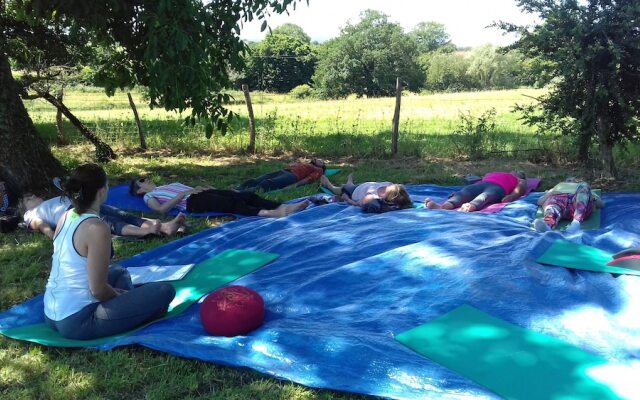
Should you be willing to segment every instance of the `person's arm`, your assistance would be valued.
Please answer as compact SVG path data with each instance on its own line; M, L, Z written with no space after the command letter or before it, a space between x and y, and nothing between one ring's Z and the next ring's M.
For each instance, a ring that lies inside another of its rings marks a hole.
M55 231L51 226L41 219L37 218L33 218L29 223L29 228L35 230L39 231L47 236L51 239L53 240Z
M344 194L343 193L342 198L343 200L348 202L350 204L356 206L361 207L365 204L373 200L377 199L377 197L373 194L368 194L363 197L360 201L355 201L351 199L348 195Z
M193 190L189 190L184 192L178 193L175 197L161 205L154 197L150 197L146 202L147 206L153 210L163 214L175 207L179 202L183 200L186 195L192 194Z
M313 179L313 178L314 177L306 177L292 184L285 187L284 189L288 189L297 187L298 186L305 185L317 179Z
M522 196L526 191L527 187L527 183L526 179L520 179L517 186L515 188L512 192L504 197L503 196L502 202L510 202L515 200Z
M109 228L104 222L97 220L87 221L88 225L85 230L82 241L86 243L87 253L87 271L90 291L95 298L100 301L106 301L118 295L118 291L109 285L107 279L111 250L111 233Z

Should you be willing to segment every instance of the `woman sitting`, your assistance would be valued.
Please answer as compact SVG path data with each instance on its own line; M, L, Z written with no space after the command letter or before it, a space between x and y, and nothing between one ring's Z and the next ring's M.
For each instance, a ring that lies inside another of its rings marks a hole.
M45 322L66 338L86 340L119 334L163 316L175 295L174 286L163 282L149 283L134 289L129 273L123 267L109 267L111 248L111 235L109 227L99 218L99 211L108 194L107 176L99 165L87 164L77 168L65 183L64 188L66 195L72 200L73 208L63 214L54 233L54 251L52 259L52 268L46 287L44 298Z
M181 211L187 211L193 213L214 212L235 214L249 216L276 217L283 217L306 208L310 202L306 201L290 204L284 204L262 198L252 192L241 192L230 190L219 190L209 186L193 188L181 183L173 183L161 186L157 186L147 178L139 178L130 182L130 194L142 196L148 207L160 213L165 213L175 208Z

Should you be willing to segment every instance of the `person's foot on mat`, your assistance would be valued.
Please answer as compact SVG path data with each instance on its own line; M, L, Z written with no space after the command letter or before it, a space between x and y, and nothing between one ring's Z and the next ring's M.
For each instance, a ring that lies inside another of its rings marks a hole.
M580 231L581 227L581 223L579 222L580 221L574 220L567 226L566 231L568 233L574 233Z
M162 234L166 236L170 236L176 234L183 225L186 218L185 214L179 213L174 219L166 223L162 223L159 230Z
M441 209L442 207L438 203L434 201L429 198L425 198L424 203L425 207L431 209Z
M537 218L539 219L534 220L533 225L534 229L539 232L544 232L549 231L551 230L550 226L546 224L544 220L541 218Z
M291 214L302 210L308 207L310 203L308 200L304 200L304 201L296 203L286 204L281 205L277 208L273 210L262 210L259 215L267 217L271 217L275 218L284 217Z
M473 212L477 211L477 207L473 204L471 203L464 203L459 209L459 211L464 212Z

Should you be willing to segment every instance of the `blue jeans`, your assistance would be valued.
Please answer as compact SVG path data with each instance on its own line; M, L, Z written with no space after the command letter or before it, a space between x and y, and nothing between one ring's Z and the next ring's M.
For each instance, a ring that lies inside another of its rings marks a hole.
M144 223L143 219L111 206L103 204L100 208L100 217L110 228L112 234L122 236L122 229L127 225L133 225L139 227Z
M167 312L168 307L175 295L175 290L171 284L164 282L149 283L136 288L133 287L130 276L127 270L121 267L111 267L108 272L108 282L112 287L127 290L125 294L120 295L106 301L93 303L60 321L53 321L45 316L46 323L64 337L77 340L87 340L119 334L161 317Z
M239 185L236 189L243 191L249 191L253 192L258 190L262 190L266 192L273 190L281 189L297 182L298 180L297 176L290 171L286 170L275 171L246 181Z
M490 182L479 182L466 186L461 190L450 195L447 201L454 205L455 209L466 203L470 203L474 205L478 211L489 205L501 202L502 199L506 194L504 190L500 185Z

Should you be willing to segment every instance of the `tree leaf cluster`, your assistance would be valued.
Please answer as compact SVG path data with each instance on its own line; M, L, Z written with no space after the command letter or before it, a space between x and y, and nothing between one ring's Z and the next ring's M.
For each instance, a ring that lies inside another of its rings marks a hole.
M518 4L525 11L539 15L542 22L534 27L526 27L505 23L497 24L507 31L520 33L521 38L513 47L517 48L528 58L542 60L540 66L552 79L553 85L549 93L539 99L539 107L520 107L525 113L525 121L539 126L541 130L575 136L578 146L579 157L586 162L594 158L592 144L597 143L604 170L608 175L615 175L616 171L612 151L614 145L627 143L639 139L640 91L640 2L631 0L545 1L519 0Z

